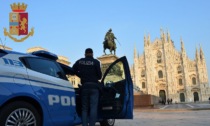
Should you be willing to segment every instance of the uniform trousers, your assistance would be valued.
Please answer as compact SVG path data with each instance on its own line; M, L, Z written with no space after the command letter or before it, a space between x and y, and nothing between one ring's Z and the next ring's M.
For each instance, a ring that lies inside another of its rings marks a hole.
M97 120L97 116L98 104L99 94L99 90L96 88L86 88L82 89L82 100L81 98L82 102L82 126L88 126L88 122L89 122L89 126L95 126L95 124Z

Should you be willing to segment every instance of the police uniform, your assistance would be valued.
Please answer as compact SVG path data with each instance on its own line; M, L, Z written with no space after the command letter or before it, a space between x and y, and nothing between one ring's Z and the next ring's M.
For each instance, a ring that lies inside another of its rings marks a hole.
M78 77L80 77L82 85L82 92L81 96L82 102L82 122L83 126L87 126L88 124L88 111L90 107L89 126L95 126L95 124L97 117L98 101L99 97L98 80L100 80L102 76L102 74L99 61L93 58L93 56L87 55L86 54L85 58L82 58L77 61L76 62L73 66L75 73ZM93 53L92 49L88 48L87 50L86 48L85 54Z

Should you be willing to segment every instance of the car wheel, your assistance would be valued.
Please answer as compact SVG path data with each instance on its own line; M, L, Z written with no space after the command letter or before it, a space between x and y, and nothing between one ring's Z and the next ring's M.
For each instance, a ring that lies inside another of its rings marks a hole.
M33 105L30 104L26 102L20 101L16 101L18 102L13 102L7 105L1 109L0 113L0 117L1 121L0 122L0 126L41 126L41 119L40 115Z
M106 119L108 120L104 120L100 122L100 125L103 126L114 126L115 120L116 119Z

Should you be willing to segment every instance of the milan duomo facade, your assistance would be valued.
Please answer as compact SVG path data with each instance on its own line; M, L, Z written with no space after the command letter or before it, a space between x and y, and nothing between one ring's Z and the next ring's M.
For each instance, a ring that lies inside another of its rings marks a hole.
M157 96L163 99L173 99L173 102L184 102L203 101L207 101L210 95L210 90L208 82L208 76L205 57L202 48L196 49L195 56L194 60L189 59L185 50L184 43L181 38L181 51L177 51L174 46L174 44L170 37L170 33L164 33L162 30L160 39L156 39L152 43L149 35L144 37L144 50L143 54L139 56L137 53L136 48L134 50L134 63L132 67L131 72L132 78L135 86L139 87L141 92L144 94L149 94Z

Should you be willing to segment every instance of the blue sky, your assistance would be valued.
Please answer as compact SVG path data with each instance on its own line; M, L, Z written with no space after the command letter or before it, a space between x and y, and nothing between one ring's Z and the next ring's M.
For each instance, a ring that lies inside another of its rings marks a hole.
M3 28L9 28L9 14L11 11L10 4L15 2L26 3L28 6L26 11L29 13L29 28L35 27L34 36L29 38L21 43L17 43L8 38L3 43L17 51L26 52L27 49L36 46L40 46L59 55L67 56L72 64L79 58L84 57L84 50L88 47L93 48L95 57L103 56L103 44L104 36L108 29L112 28L113 32L121 44L117 44L117 56L120 57L126 55L131 65L133 62L133 54L135 45L140 55L143 53L143 39L144 35L150 34L152 42L156 38L160 38L160 27L165 31L169 31L171 35L171 38L174 42L176 49L180 51L180 36L183 39L186 51L190 59L194 59L196 46L199 47L199 43L202 46L205 56L209 73L210 75L210 22L210 0L129 0L88 0L84 1L80 0L24 0L0 0L0 27L2 31L0 29L0 35L1 39L5 38L3 34Z

